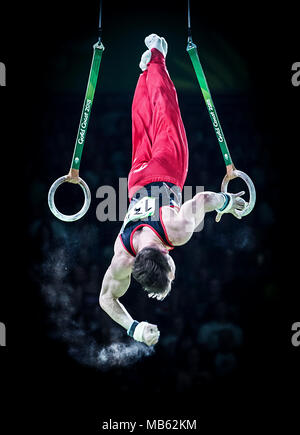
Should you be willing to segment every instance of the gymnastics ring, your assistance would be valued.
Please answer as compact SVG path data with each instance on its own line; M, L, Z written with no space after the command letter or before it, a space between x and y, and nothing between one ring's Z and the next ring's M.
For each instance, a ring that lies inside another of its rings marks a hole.
M55 194L58 187L62 184L66 182L70 182L67 175L59 178L53 183L49 190L48 195L48 204L51 211L57 218L63 221L68 222L72 222L77 220L84 216L88 209L90 205L91 201L91 195L90 190L88 186L84 180L78 177L78 182L75 184L79 184L82 189L84 193L84 203L81 209L76 213L72 215L67 215L60 212L56 207L54 199Z
M250 197L247 205L244 210L240 213L241 217L243 217L249 214L253 209L255 205L256 199L256 192L254 184L249 176L245 173L239 170L235 169L234 170L227 173L223 179L221 186L221 191L227 193L227 188L230 180L234 179L235 178L239 178L243 179L246 184L248 188Z

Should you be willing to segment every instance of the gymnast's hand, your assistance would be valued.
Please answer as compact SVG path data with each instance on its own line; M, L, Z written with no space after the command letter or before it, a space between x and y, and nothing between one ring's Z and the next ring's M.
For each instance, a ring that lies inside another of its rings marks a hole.
M227 198L230 198L228 203L224 210L220 211L219 209L216 209L217 213L216 220L216 222L219 222L223 214L228 213L230 213L234 215L237 219L241 219L243 215L243 212L245 208L248 204L241 196L245 194L245 193L246 192L242 191L238 193L232 193L226 192Z
M232 207L227 212L233 214L236 218L241 219L242 217L242 212L248 204L241 196L245 194L245 191L241 191L241 192L235 194L231 194L233 200L232 205Z
M155 325L147 323L144 328L143 333L143 342L149 346L151 346L157 344L158 340L159 340L160 332L158 329L157 325Z

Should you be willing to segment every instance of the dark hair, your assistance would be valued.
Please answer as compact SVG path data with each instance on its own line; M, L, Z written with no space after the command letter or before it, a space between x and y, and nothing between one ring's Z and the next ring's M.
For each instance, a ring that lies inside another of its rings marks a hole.
M170 266L165 255L158 249L151 247L146 247L141 250L136 256L132 272L132 274L136 281L138 281L147 292L152 293L161 293L165 291L169 283L168 274L171 270Z

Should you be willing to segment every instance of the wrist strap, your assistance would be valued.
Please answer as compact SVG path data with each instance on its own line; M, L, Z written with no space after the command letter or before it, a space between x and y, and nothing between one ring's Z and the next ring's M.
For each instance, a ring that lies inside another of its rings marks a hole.
M230 196L226 193L220 192L223 196L225 200L225 201L222 207L218 209L215 209L219 212L220 212L224 211L228 204L230 200Z
M230 194L222 192L219 192L224 196L225 200L225 201L223 205L220 209L216 209L217 213L221 214L228 213L230 209L231 210L233 203L233 196Z
M133 337L134 333L136 328L139 323L138 321L134 320L133 322L127 331L127 334L131 337Z

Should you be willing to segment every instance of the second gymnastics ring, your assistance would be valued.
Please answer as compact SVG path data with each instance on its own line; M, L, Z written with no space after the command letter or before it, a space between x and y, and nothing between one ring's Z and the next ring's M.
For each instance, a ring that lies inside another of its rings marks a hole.
M246 184L248 188L250 197L247 205L242 212L240 212L241 217L243 217L249 214L253 209L255 205L256 199L256 192L254 184L249 176L245 173L239 170L235 169L231 172L226 174L224 178L223 179L221 186L221 191L227 193L227 188L230 181L231 180L235 178L239 178L243 179Z
M54 199L55 194L58 187L62 184L66 182L70 182L67 175L59 178L53 183L49 190L48 195L48 204L51 211L57 218L63 221L68 222L72 222L77 220L84 216L89 208L91 201L91 195L90 190L88 186L84 180L78 177L78 183L82 189L84 194L84 203L81 209L76 213L72 215L67 215L60 212L56 207Z

